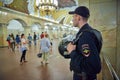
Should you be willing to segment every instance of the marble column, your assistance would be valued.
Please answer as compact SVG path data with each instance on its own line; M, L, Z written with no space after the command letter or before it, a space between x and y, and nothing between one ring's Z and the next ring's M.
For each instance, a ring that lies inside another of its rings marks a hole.
M117 0L117 56L116 60L117 58L117 69L116 70L119 77L120 79L120 5L119 6L118 4L120 4L120 1L120 0Z
M32 30L31 32L31 27L29 26L24 26L24 31L26 38L30 32L31 35Z
M6 42L7 34L7 28L5 23L0 23L0 47L4 47L7 46L7 40Z

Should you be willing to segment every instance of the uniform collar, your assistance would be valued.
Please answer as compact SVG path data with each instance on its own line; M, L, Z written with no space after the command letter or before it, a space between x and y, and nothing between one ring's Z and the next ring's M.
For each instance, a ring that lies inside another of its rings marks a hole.
M80 29L79 32L83 31L84 30L91 28L90 27L88 23L84 24Z
M83 31L86 30L91 29L91 28L87 22L86 24L85 24L80 28L78 33L77 34L77 35Z

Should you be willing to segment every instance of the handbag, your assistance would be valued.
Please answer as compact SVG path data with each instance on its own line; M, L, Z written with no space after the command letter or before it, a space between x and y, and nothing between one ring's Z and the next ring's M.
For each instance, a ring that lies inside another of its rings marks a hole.
M29 49L29 47L27 45L26 48L27 52Z
M42 53L38 53L37 55L39 59L40 58L42 57Z
M39 53L37 55L38 58L41 58L42 56L42 54L39 49Z

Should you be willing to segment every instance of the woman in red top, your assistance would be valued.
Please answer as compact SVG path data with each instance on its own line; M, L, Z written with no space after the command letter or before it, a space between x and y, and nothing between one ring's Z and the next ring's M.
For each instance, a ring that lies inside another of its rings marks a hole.
M44 33L42 32L40 36L41 40L44 36Z

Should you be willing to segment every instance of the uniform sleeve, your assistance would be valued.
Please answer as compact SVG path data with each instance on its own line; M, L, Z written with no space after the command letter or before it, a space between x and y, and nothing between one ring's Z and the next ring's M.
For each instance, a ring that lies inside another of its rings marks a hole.
M84 57L88 57L92 55L91 54L97 53L96 54L98 53L97 48L95 44L95 41L93 37L93 34L89 32L84 32L82 36L81 36L79 41L78 44L78 49L80 53L81 51L81 53Z
M70 68L71 70L75 70L74 71L79 73L79 72L83 71L87 73L94 74L98 73L100 71L101 67L101 63L99 55L97 48L95 44L95 41L93 37L92 33L88 32L82 32L84 33L80 36L79 40L76 45L76 50L72 51L70 55L71 59L70 66L71 64Z
M83 32L83 33L80 37L76 45L76 50L72 51L70 55L72 57L74 57L77 53L78 57L80 55L81 57L81 55L85 57L89 57L91 54L92 52L92 54L97 53L98 53L97 48L95 44L94 40L92 36L94 36L89 32ZM79 54L79 55L78 56L78 54Z

